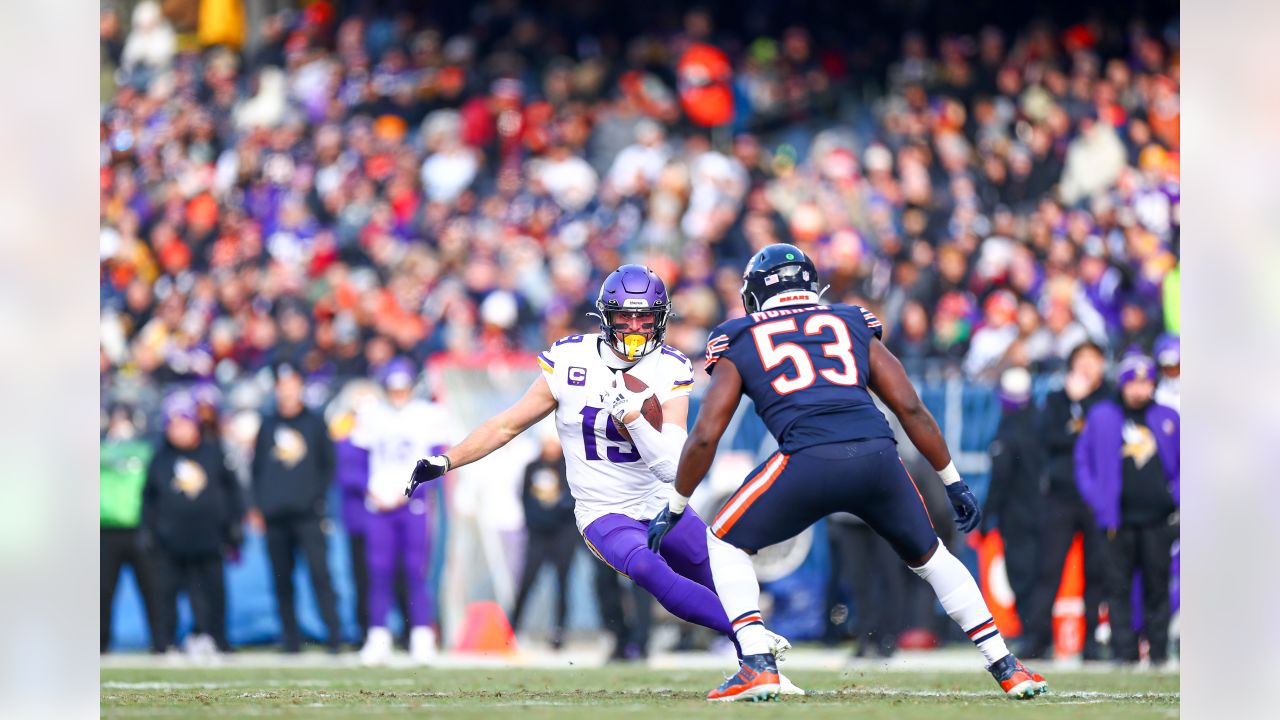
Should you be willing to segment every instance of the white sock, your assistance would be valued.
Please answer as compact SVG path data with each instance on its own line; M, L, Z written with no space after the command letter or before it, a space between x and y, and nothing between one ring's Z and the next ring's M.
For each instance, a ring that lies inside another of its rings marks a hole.
M743 551L721 540L708 529L706 533L707 537L709 561L716 592L732 624L735 635L744 655L772 653L772 642L766 632L759 609L759 586L750 557Z
M963 564L948 551L939 539L937 551L923 566L911 568L915 573L931 585L944 609L983 653L989 665L1005 657L1009 652L975 581Z

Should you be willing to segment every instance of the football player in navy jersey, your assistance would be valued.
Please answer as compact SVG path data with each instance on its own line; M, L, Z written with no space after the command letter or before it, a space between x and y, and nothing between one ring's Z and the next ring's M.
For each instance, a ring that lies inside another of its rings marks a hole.
M872 312L857 306L820 303L820 286L815 266L796 246L775 243L761 250L748 263L741 292L747 315L721 324L709 334L705 369L713 378L679 460L674 494L648 528L650 549L659 550L665 533L683 517L689 497L710 468L720 438L745 393L777 441L780 449L754 470L724 506L707 529L710 562L715 586L743 650L742 670L712 694L736 694L756 684L776 682L777 671L758 607L759 588L751 565L729 546L752 552L793 537L824 516L841 510L855 513L886 539L915 573L930 583L944 608L986 657L986 666L1009 697L1030 698L1046 690L1047 683L1010 654L973 577L939 540L917 489L897 453L893 432L871 396L873 391L899 419L908 437L943 478L960 531L972 531L981 521L977 501L957 472L934 418L924 406L896 357L881 343L882 325Z

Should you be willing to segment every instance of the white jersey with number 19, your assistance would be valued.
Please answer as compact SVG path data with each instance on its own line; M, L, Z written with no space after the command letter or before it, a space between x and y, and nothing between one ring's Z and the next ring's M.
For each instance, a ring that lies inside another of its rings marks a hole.
M580 531L602 515L615 513L642 520L651 519L666 503L670 488L654 476L634 445L615 428L600 396L612 387L614 372L601 357L601 352L612 352L600 347L598 335L575 335L561 339L537 358L557 404L555 422L566 460L568 483L575 501L576 522ZM626 371L653 389L660 403L690 394L693 383L692 367L685 355L664 344L660 349L645 356Z

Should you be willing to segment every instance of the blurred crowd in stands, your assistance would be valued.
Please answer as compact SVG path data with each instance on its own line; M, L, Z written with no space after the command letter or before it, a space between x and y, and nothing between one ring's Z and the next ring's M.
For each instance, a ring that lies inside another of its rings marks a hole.
M266 15L250 51L245 30L218 34L201 24L188 49L157 3L144 0L127 19L108 9L102 20L101 227L102 374L106 384L212 381L225 389L280 360L295 363L309 379L368 375L399 353L420 362L436 351L532 350L592 322L585 317L600 278L623 261L647 262L672 286L678 313L669 341L690 355L700 355L707 328L741 311L737 290L744 260L764 244L785 239L812 253L831 286L826 298L864 303L884 319L890 344L914 370L957 365L970 377L992 380L1007 365L1054 369L1086 337L1115 352L1178 331L1179 63L1176 25L1033 24L1013 34L990 24L968 35L904 32L890 57L814 35L813 26L792 25L758 36L719 33L709 11L689 10L664 32L657 21L596 35L553 13L500 0L476 5L467 29L448 33L425 15L341 15L325 1ZM680 68L684 55L709 44L724 47L732 105L730 123L710 129L696 126L681 103L726 100L692 93L715 62Z

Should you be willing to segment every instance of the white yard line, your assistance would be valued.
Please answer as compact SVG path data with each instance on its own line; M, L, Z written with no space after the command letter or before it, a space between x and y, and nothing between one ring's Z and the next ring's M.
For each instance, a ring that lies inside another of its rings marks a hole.
M153 690L205 689L227 689L239 687L329 687L340 688L348 684L362 687L377 686L413 686L421 683L411 678L383 678L361 679L358 683L354 681L348 682L341 679L303 679L280 680L274 679L227 681L223 682L172 682L144 681L138 682L106 681L101 683L102 689Z

